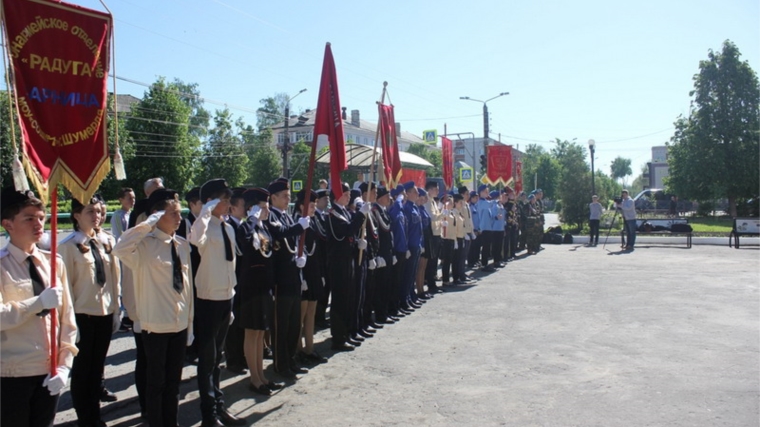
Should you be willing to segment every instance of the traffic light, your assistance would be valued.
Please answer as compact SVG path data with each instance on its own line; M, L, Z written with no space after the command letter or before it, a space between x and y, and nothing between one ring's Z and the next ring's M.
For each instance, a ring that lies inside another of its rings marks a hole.
M487 158L485 154L484 154L480 156L480 160L481 170L483 172L487 171Z

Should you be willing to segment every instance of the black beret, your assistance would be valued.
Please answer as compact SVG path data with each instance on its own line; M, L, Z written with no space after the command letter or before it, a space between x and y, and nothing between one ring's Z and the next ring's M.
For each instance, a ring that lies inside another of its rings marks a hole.
M170 189L160 188L151 193L148 199L148 203L147 204L148 208L147 215L158 203L170 200L178 200L178 192Z
M341 186L342 188L342 192L344 193L348 193L350 192L350 188L348 184L344 182ZM335 196L334 192L331 191L330 196L333 200L335 197ZM353 198L352 199L353 201Z
M389 190L384 186L379 186L377 192L377 197L378 199L384 196L389 194Z
M269 184L267 188L270 194L275 194L282 191L290 189L288 180L286 178L280 177Z
M233 198L242 198L243 193L248 190L246 189L248 188L240 187L236 187L231 189Z
M10 208L14 206L25 202L28 200L36 198L34 194L31 190L27 190L22 192L17 190L13 187L7 187L2 190L0 197L0 206L3 212ZM8 217L3 219L9 219Z
M316 190L316 197L317 199L325 197L328 197L329 193L328 190L324 189L318 189L320 190Z
M96 193L89 199L88 204L105 203L104 199L100 193ZM84 206L80 201L75 198L71 198L71 209L72 211L76 209L80 208Z
M227 181L221 178L213 179L208 181L202 185L199 191L200 197L201 202L205 202L211 198L215 194L221 191L229 188Z
M462 194L456 193L458 194L454 194L453 197L454 202L462 201L464 198Z
M261 202L265 202L269 199L270 192L263 188L253 188L243 192L242 196L246 204L257 204Z
M307 189L301 189L297 194L297 202L300 204L304 202L305 200L306 193ZM313 190L309 190L310 192L310 201L313 202L317 199L317 193Z
M350 199L349 204L353 203L353 201L357 198L361 197L361 193L360 190L356 189L352 189L351 191L350 189Z
M191 201L200 199L200 187L194 187L188 191L185 195L184 200L189 203Z
M377 188L376 184L373 182L367 183L369 182L362 182L359 186L359 190L363 193L367 192L369 188L370 189L374 189Z
M458 193L463 195L469 192L469 189L465 186L460 186L458 189Z

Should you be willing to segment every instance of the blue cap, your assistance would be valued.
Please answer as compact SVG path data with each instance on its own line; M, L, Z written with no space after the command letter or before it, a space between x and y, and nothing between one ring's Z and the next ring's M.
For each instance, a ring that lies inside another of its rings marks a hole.
M475 191L470 191L469 195L470 195L471 199L473 197L478 197L478 193Z
M428 195L427 191L424 189L420 187L418 189L418 195L421 197L427 197Z
M391 196L394 198L398 197L400 195L404 192L404 188L403 186L399 184L398 186L390 191Z
M494 190L489 193L489 198L494 199L498 198L499 196L499 192L498 190Z
M528 200L535 199L535 194L531 193L528 197Z
M538 193L543 193L542 189L541 188L537 188L535 191L536 195Z
M407 191L408 191L415 187L415 185L414 181L409 181L403 184L403 189Z
M489 187L485 184L480 184L482 185L478 186L478 190L477 191L479 195L482 191L489 189L487 188Z

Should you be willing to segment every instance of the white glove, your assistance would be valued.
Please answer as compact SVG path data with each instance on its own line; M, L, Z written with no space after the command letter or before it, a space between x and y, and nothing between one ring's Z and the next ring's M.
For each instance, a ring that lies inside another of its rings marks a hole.
M411 253L410 250L407 250L406 253L405 257L407 258L405 259L409 259L411 257Z
M374 270L376 267L377 269L377 264L375 260L374 259L370 259L368 263L368 269L370 270Z
M303 292L308 290L308 285L306 281L304 280L302 280L301 283L301 291Z
M442 221L441 224L442 227L448 227L448 222L446 221Z
M252 244L255 250L259 250L261 246L261 241L259 236L257 232L254 231L253 235Z
M466 242L467 241L471 240L470 235L468 232L467 235L466 233L464 238Z
M61 390L67 385L70 371L68 367L62 365L57 367L55 376L51 377L49 373L45 378L43 382L43 386L48 388L51 396L54 396L60 394Z
M121 325L121 314L120 310L118 310L113 314L112 319L112 334L116 333L119 329Z
M471 234L471 240L475 240L477 236L474 232L472 233Z
M47 288L41 292L38 298L41 302L44 309L52 309L60 307L62 304L62 290L61 286L58 286L54 288Z
M204 204L202 208L202 212L209 212L213 211L216 206L221 202L221 200L217 198L209 201ZM201 216L203 215L202 213Z
M454 242L454 249L457 250L458 248L458 242L456 239Z
M394 266L397 262L397 257L394 255L392 259L392 263Z
M323 286L326 286L326 281L324 277L322 278L321 278Z
M248 217L252 216L257 219L259 219L261 214L261 207L257 204L253 206L252 206L250 210L248 212Z
M154 227L161 218L165 213L165 212L166 211L162 210L154 213L149 216L145 221L149 226Z
M354 205L357 206L364 203L363 199L360 197L356 197L353 202Z
M234 313L231 312L230 315L229 325L232 325L234 321L235 317Z
M296 258L296 266L299 268L304 268L307 260L305 255L303 255L301 256Z
M194 341L194 335L192 332L188 332L187 337L186 346L191 346Z
M371 208L372 207L370 203L364 203L360 209L360 211L361 213L366 215L370 212Z
M403 195L399 195L398 197L397 195L396 201L399 202L403 202Z
M298 221L298 224L302 226L303 229L307 229L309 226L310 222L310 218L307 216L302 216L304 217L300 217Z
M367 246L367 241L364 239L358 239L357 241L357 245L360 250L365 250Z
M421 248L421 254L425 254L425 248L423 248L425 247Z
M442 214L445 215L449 215L450 211L447 209L443 209Z
M133 332L137 333L141 333L142 332L140 320L134 320L133 323Z
M382 268L387 266L385 259L382 257L378 257L377 260L377 268Z

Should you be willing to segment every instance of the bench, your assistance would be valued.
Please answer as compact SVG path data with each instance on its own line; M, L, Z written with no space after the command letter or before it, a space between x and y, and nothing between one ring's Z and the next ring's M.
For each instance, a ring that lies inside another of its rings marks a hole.
M683 224L688 225L688 220L685 218L642 218L636 220L637 224L637 235L686 236L686 248L692 248L692 231L671 231L672 226L676 224ZM652 227L652 231L645 231L645 227L643 225L648 222ZM624 238L625 234L624 228L621 232L621 238Z
M740 244L740 236L749 236L760 237L760 218L734 218L733 223L732 230L729 235L729 247L734 247L739 250Z

